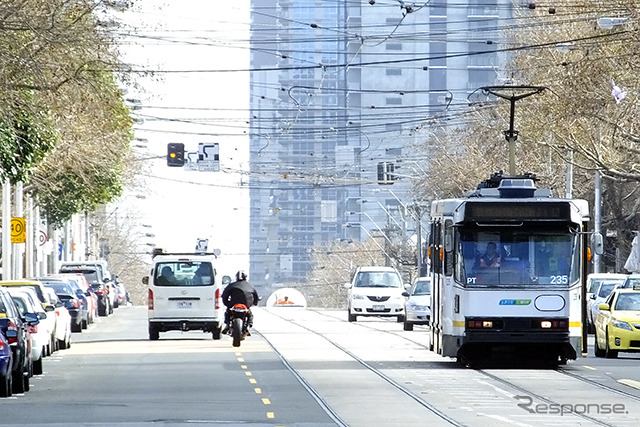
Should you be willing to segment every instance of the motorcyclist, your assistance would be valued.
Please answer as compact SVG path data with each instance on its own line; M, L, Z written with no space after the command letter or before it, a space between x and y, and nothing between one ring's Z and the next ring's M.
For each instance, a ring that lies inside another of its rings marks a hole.
M259 297L254 287L248 282L246 273L242 270L241 270L236 273L236 281L229 284L224 290L222 296L222 300L227 308L225 315L225 327L222 333L228 333L230 326L230 308L237 304L244 304L249 309L247 319L248 327L252 327L253 323L253 315L250 308L254 305L258 305Z

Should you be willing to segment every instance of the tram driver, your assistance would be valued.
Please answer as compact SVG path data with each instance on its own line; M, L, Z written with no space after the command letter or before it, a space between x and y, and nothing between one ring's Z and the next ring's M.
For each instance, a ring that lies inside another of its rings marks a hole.
M500 255L497 250L497 246L495 242L487 242L486 250L484 254L480 256L480 268L495 267L500 267L501 259Z

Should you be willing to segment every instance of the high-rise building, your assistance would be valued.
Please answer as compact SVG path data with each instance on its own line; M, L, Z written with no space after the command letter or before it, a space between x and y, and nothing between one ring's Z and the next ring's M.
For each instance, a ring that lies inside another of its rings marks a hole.
M467 96L481 86L491 84L500 77L496 70L503 60L496 50L500 19L510 14L506 0L444 1L414 4L398 1L253 0L252 4L251 47L250 269L251 282L261 285L303 283L310 268L309 253L313 245L342 239L358 241L373 237L388 238L394 231L405 239L415 232L416 226L411 214L410 180L428 169L428 153L417 153L409 147L426 137L429 124L467 105Z

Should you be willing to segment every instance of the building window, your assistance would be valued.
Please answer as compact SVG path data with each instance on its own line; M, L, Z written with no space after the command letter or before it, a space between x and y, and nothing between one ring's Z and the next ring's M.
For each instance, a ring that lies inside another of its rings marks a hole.
M389 105L402 105L402 98L400 97L387 97L386 100L386 104Z
M387 43L385 47L387 51L388 50L401 51L402 49L402 44L400 43Z
M402 75L402 69L398 68L387 68L386 71L386 75L393 76L398 76Z

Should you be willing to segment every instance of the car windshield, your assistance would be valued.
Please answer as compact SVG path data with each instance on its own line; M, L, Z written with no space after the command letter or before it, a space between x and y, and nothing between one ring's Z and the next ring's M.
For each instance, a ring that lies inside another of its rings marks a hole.
M428 280L420 280L415 283L411 295L430 295L431 291L431 282Z
M70 285L66 283L60 282L53 282L49 283L45 283L45 287L46 286L53 289L54 290L56 294L61 294L72 295L75 293L74 292Z
M600 287L598 293L598 297L602 298L606 298L615 288L618 284L619 283L611 282L612 283L606 282L608 283L603 283Z
M588 292L592 293L596 293L601 284L605 282L610 283L615 283L619 285L621 285L625 282L625 278L618 278L614 279L608 278L595 278L590 280Z
M620 293L616 301L615 306L615 310L622 311L640 311L640 293Z
M154 284L157 286L211 286L214 282L214 273L211 263L207 261L168 261L157 263L154 278Z
M633 289L635 285L640 285L640 277L628 277L623 286L624 288L628 288Z
M506 229L488 232L475 229L467 230L462 229L459 234L458 248L460 255L457 259L457 279L467 286L517 285L521 286L556 285L565 287L577 281L579 269L579 252L577 248L577 235L567 231L557 232L544 232L527 229Z
M370 271L368 272L359 272L355 281L355 287L384 287L397 288L402 286L400 278L397 273L393 272Z

